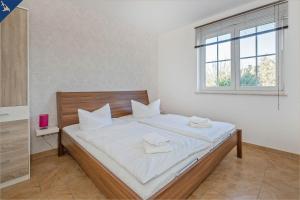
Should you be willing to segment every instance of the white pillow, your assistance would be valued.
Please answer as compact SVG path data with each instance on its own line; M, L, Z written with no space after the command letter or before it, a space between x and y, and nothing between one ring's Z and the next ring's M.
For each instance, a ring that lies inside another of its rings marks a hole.
M78 109L79 123L80 129L83 130L91 130L102 127L113 124L112 123L111 112L109 104L107 104L101 108L96 110L92 112L87 111L82 109Z
M131 101L133 117L136 118L143 118L152 117L160 114L160 99L157 100L153 102L148 105L145 105L139 102L132 100Z

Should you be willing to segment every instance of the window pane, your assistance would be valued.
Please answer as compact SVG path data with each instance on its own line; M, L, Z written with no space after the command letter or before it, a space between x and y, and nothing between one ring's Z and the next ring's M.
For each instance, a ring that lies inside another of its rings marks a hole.
M245 57L249 57L257 55L256 54L256 45L255 36L251 37L245 38L244 39L240 39L240 56L241 58Z
M213 45L206 46L206 62L217 61L217 44Z
M223 42L225 43L220 43L218 47L219 49L219 56L218 60L226 60L231 59L231 42Z
M218 61L217 60L217 44L213 45L210 45L205 47L206 49L206 62ZM217 37L212 38L206 39L206 44L208 44L212 43L217 42Z
M263 25L257 27L257 32L260 32L270 30L275 28L275 23L271 23Z
M246 59L241 59L240 62L240 86L257 86L258 82L256 75L256 58L250 58Z
M257 36L258 54L258 55L275 54L276 52L276 33L274 32L269 32L271 33L262 34Z
M269 56L259 57L258 60L258 75L260 86L276 86L276 57L275 55L273 56Z
M226 34L224 35L218 36L218 41L222 41L227 40L231 38L231 34Z
M213 63L207 63L206 66L206 87L216 87L217 85L217 62Z
M240 31L240 36L243 36L255 33L256 32L256 28L254 27L252 28L251 28Z
M227 87L231 85L231 61L226 61L222 62L219 62L218 84L219 86L223 87Z
M217 37L212 38L206 39L206 44L208 44L212 43L217 42Z

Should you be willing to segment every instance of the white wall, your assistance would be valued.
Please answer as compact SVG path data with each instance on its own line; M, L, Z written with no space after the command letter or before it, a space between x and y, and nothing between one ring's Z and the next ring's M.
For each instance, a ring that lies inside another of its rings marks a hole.
M300 153L300 46L300 25L299 21L300 17L300 0L289 0L289 26L286 44L285 62L284 66L286 75L286 85L288 96L280 97L280 110L277 110L277 97L273 96L224 95L216 94L195 94L196 88L196 51L193 47L195 38L194 27L201 24L228 16L252 8L256 7L270 1L258 1L220 14L194 23L171 32L161 35L159 39L159 76L158 80L159 90L159 97L161 98L163 110L167 112L205 116L216 120L220 120L235 123L238 127L243 129L243 139L247 142L282 150L296 153Z
M35 136L34 128L37 127L38 115L42 113L49 113L50 117L50 125L56 125L56 98L55 93L58 91L90 91L113 90L124 90L147 89L151 98L156 98L157 92L157 36L143 31L140 27L135 27L115 18L101 4L102 1L94 0L89 2L76 0L24 0L22 6L29 9L30 49L30 102L31 124L31 153L35 153L57 147L57 135L48 136L44 139L50 144L46 143L43 138Z

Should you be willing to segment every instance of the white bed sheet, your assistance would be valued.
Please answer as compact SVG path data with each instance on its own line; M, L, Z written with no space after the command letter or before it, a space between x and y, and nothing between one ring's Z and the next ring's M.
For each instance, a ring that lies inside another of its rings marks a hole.
M178 130L178 125L177 125L173 128L172 129L172 124L168 124L164 125L162 121L158 120L162 117L170 115L171 116L175 116L175 121L181 121L179 126L179 130L182 126L182 124L188 124L187 120L188 118L184 116L179 115L165 114L160 114L162 115L155 116L151 118L139 119L133 117L133 115L127 115L119 118L117 118L127 122L137 121L144 124L158 128L165 129L176 133ZM223 124L225 124L226 125L224 130L221 135L221 136L214 140L212 138L210 141L199 138L200 139L210 143L211 145L211 150L215 149L216 148L220 145L235 132L236 129L234 125L228 123L220 122L215 122L213 123L218 123L219 126Z
M210 144L206 142L189 137L184 136L166 130L148 126L138 122L130 122L128 123L111 125L104 128L95 129L90 131L84 131L85 134L90 136L89 140L85 140L117 162L121 166L127 170L131 174L143 184L147 183L147 182L169 170L169 169L182 161L192 155L209 148ZM174 150L164 153L149 154L145 153L143 136L144 136L150 133L157 133L169 139L168 145ZM81 132L77 136L82 137Z
M181 173L189 166L199 159L200 159L212 149L207 149L191 156L171 168L166 172L148 182L144 184L140 183L137 179L123 168L115 161L103 152L99 150L94 146L86 141L77 136L79 130L79 124L68 126L63 129L69 135L107 168L134 191L141 197L144 199L146 199L150 197L157 192L175 178ZM120 124L120 121L116 122Z

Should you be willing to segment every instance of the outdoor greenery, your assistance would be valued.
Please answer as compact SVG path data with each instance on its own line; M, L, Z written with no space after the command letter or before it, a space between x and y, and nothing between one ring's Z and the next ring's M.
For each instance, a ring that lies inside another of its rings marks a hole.
M259 85L259 81L257 77L256 76L255 71L255 67L251 65L250 65L244 69L241 73L242 75L240 79L240 85L243 86L255 86Z
M250 65L242 70L241 72L240 85L243 86L276 86L276 69L275 56L270 57L264 56L266 57L259 58L257 73L256 77L255 66Z
M241 69L240 86L276 86L276 65L275 56L266 56L264 57L258 58L258 63L257 74L256 71L256 66L249 65ZM213 65L207 69L207 75L206 86L211 87L218 86L223 87L227 87L231 85L231 68L229 63L224 63L221 67L219 64L219 70L217 70L217 64Z
M229 87L231 84L231 80L227 78L219 80L218 85L221 87Z

